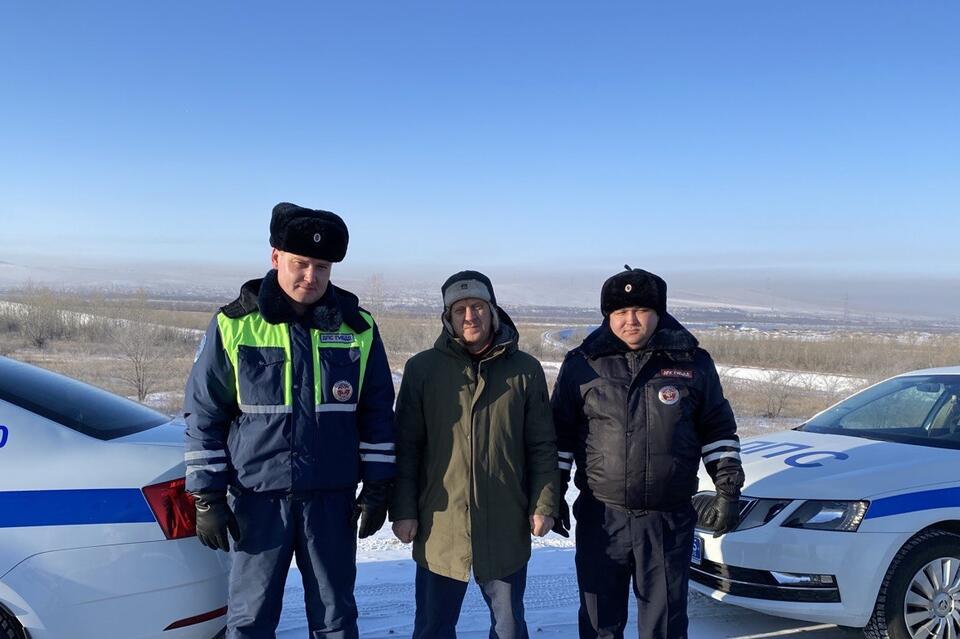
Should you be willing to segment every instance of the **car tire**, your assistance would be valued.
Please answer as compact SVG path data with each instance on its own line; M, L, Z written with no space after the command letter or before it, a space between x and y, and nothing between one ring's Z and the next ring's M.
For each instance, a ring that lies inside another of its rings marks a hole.
M17 620L4 609L0 606L0 639L27 639L27 635Z
M906 542L893 559L881 585L873 613L863 632L868 639L911 639L915 636L948 636L946 632L941 635L935 633L937 625L953 623L956 634L960 634L960 602L955 601L960 597L960 535L938 530L927 530L919 533ZM951 583L941 585L932 583L928 571L944 568L942 563L953 560ZM934 633L918 630L926 623L933 623ZM925 612L917 605L922 602L930 603L929 612ZM911 596L912 603L907 602L908 592ZM922 583L927 592L919 588ZM918 613L923 613L927 617L920 617Z

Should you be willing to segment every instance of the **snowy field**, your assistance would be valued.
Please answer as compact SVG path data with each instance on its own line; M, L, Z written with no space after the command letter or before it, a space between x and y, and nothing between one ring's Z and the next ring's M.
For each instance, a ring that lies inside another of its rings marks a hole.
M415 564L410 558L410 546L402 544L394 538L387 523L374 537L360 541L358 545L358 572L356 594L360 615L359 624L360 634L364 639L410 637L413 629ZM526 618L531 636L570 639L577 638L578 593L574 565L574 542L550 532L544 539L534 539L533 555L528 567L528 578L525 598ZM715 639L724 638L757 639L789 637L802 637L806 639L859 639L860 633L831 626L776 618L720 603L691 591L688 607L691 639ZM307 630L300 573L294 563L288 576L284 598L284 608L277 636L281 639L307 638ZM467 639L480 639L488 636L490 615L475 583L471 583L464 602L458 627L458 636ZM636 637L636 608L632 601L627 637ZM577 495L572 486L567 496L570 503Z
M774 383L795 387L807 390L847 394L864 387L867 383L866 379L856 377L787 370L783 369L770 369L717 364L717 370L721 377L728 377L746 381Z

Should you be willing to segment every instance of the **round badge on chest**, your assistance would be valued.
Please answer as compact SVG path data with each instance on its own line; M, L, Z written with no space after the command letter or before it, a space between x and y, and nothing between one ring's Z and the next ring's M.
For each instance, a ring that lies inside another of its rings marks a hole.
M680 398L680 392L675 386L665 386L659 390L658 397L661 402L666 405L672 405L677 403Z
M332 392L334 397L337 401L344 402L350 400L353 394L353 386L347 380L342 380L335 383L332 387Z

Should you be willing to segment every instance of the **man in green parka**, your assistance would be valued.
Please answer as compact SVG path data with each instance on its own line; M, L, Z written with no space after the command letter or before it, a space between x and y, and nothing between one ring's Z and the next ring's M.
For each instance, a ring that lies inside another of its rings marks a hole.
M544 536L553 526L557 510L558 460L545 376L538 360L518 349L518 332L507 314L498 307L490 279L475 270L454 274L443 285L443 330L432 349L417 354L407 362L397 401L397 480L391 512L394 533L404 544L413 541L413 556L417 563L414 639L453 638L471 569L491 612L491 636L500 639L527 639L523 602L527 563L531 553L530 535Z

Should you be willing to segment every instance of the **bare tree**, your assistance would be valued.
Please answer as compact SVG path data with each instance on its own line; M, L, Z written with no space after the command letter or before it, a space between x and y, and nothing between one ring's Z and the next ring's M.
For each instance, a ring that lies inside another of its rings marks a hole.
M14 305L7 302L0 302L0 356L6 356L13 352L19 344L19 339L22 332L20 323L21 321L19 305Z
M762 384L766 407L764 416L771 418L779 417L788 403L798 394L797 379L797 374L789 371L768 370L764 372Z
M20 296L23 305L20 318L20 329L23 336L29 344L39 349L43 349L51 339L62 336L65 329L65 321L55 292L49 288L36 286L30 283L21 291Z
M169 343L175 336L168 328L150 322L148 305L145 293L141 290L134 300L124 303L121 308L124 319L118 321L119 326L116 335L116 344L124 363L120 372L120 379L135 392L138 400L142 402L167 376L172 365L174 356Z

